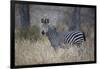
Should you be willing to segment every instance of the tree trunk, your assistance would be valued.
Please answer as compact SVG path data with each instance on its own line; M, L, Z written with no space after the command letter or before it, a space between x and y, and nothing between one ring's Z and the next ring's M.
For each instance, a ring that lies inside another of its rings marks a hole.
M21 5L19 5L19 10L21 22L21 27L28 27L30 24L30 20L29 9L29 5L25 4L26 5L23 4Z
M71 23L69 25L69 31L79 31L80 29L80 8L79 7L75 7L73 12L72 15Z

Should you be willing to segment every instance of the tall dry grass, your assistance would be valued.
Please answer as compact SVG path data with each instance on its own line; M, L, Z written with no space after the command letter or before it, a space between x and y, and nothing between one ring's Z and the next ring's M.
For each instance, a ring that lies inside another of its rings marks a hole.
M72 62L90 61L94 61L94 25L93 25L89 23L82 23L81 26L81 30L85 33L86 39L86 40L83 44L84 49L81 49L82 51L81 50L80 52L80 48L72 47L68 49L67 48L63 49L64 48L58 48L57 51L54 50L51 45L47 37L46 36L42 36L41 37L40 32L37 26L33 26L28 29L29 30L21 29L16 27L15 32L15 65L23 65L38 64L56 63ZM62 29L58 28L61 30L63 30L63 26Z
M81 54L79 53L80 49L75 47L72 47L68 49L67 48L63 49L64 48L58 48L57 51L54 50L50 44L50 43L47 37L45 36L39 36L42 37L36 40L25 39L21 39L17 37L15 37L15 65L25 65L36 64L40 64L55 63L59 63L70 62L74 62L89 61L94 61L94 37L95 36L91 35L95 33L93 31L90 36L91 37L87 37L86 40L83 45L84 47L83 51L81 51ZM17 33L14 34L17 35Z

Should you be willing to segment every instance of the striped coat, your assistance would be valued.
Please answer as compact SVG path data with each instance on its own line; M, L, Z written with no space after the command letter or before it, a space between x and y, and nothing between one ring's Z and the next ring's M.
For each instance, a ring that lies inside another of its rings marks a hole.
M83 32L78 31L64 32L57 32L53 27L53 29L49 27L48 30L48 32L46 34L50 42L52 47L54 48L61 47L62 43L64 44L68 44L74 46L72 45L80 46L85 40L85 36Z

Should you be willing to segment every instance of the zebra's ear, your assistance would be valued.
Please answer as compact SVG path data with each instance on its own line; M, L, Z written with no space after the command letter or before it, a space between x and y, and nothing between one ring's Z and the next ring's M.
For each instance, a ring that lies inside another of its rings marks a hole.
M45 18L42 18L41 21L41 23L48 24L49 23L49 19Z
M46 18L45 20L45 24L48 24L49 23L49 19Z
M42 17L41 22L42 23L44 23L44 19Z

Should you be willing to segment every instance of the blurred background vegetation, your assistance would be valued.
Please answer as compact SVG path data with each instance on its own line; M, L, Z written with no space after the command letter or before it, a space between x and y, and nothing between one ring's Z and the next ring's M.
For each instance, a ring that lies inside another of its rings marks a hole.
M28 40L26 39L33 41L38 41L36 40L40 39L40 31L38 27L36 26L38 25L34 25L29 28L30 27L24 27L16 28L15 31L15 38L17 39L24 40Z

